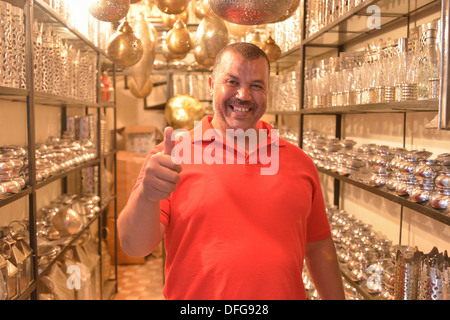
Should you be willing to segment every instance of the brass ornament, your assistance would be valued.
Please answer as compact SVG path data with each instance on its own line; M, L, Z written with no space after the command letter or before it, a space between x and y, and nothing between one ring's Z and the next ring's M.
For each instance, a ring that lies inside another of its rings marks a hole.
M242 25L257 25L271 23L278 20L286 14L291 7L294 0L233 0L235 1L227 0L209 0L209 4L212 11L220 17L229 22Z
M189 2L189 0L155 0L155 4L160 11L167 14L179 14L186 10L188 6Z
M197 30L197 39L198 43L203 49L206 55L210 59L214 59L220 50L228 44L229 40L228 31L224 21L215 14L211 13L210 15L204 17L200 23Z
M107 53L110 58L117 64L124 67L130 67L136 64L142 58L143 52L143 48L142 41L135 36L133 32L132 28L125 19L119 26L118 31L112 35L107 46Z
M168 62L174 61L178 61L184 59L187 55L187 53L179 54L174 53L170 50L169 50L165 41L164 39L161 45L161 48L163 56Z
M174 25L172 29L168 33L166 39L167 48L171 51L176 54L184 54L190 51L193 45L192 37L184 22L180 20L177 20Z
M189 11L187 10L186 10L179 14L169 14L161 13L161 15L162 21L164 25L170 28L172 28L177 20L180 20L187 24L189 15Z
M197 45L194 50L194 56L196 61L200 66L208 68L214 65L214 59L212 59L208 58L203 48L199 45Z
M109 22L115 22L119 21L124 18L127 14L130 8L130 0L90 0L90 3L88 9L91 15L95 18L102 21Z
M194 121L200 121L204 115L203 107L200 101L196 98L186 94L179 94L169 99L169 100L166 104L164 113L167 123L175 129L182 129L191 130L194 126Z
M153 81L151 77L149 77L146 81L143 86L138 86L135 81L131 76L128 80L128 86L130 90L131 93L137 98L144 98L148 96L151 92L153 88Z
M269 36L262 46L262 48L261 48L266 54L270 62L274 62L278 60L281 55L281 49L275 42L272 38L270 34Z
M154 29L153 24L147 24L144 14L142 12L137 15L132 23L132 27L136 36L141 40L143 47L143 54L141 59L134 65L128 68L130 72L130 76L135 82L136 86L139 90L143 88L151 74L156 54L156 40L152 29Z
M193 8L195 16L199 19L203 19L204 17L210 13L210 8L208 2L208 0L194 0Z

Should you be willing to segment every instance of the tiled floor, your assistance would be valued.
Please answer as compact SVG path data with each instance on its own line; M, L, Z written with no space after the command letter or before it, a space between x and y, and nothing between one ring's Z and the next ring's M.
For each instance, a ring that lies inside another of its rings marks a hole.
M163 285L163 272L162 257L155 257L151 255L146 258L146 259L144 264L121 265L118 266L118 293L115 295L114 300L163 300L164 298L162 291Z

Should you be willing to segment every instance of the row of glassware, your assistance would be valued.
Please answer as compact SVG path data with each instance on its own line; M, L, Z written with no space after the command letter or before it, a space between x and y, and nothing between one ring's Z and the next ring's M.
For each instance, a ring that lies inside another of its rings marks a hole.
M408 150L404 148L372 144L364 144L355 148L356 142L349 139L342 140L335 138L330 139L321 135L316 131L312 130L305 133L304 150L313 160L317 166L345 176L377 188L384 188L388 191L417 203L428 204L433 208L447 214L450 213L450 153L438 154L434 160L430 158L432 153L424 149L414 150Z
M326 26L334 21L338 18L344 15L349 11L361 4L365 2L365 0L306 0L305 21L305 27L306 38L316 33Z
M300 5L293 15L284 21L273 24L273 28L272 32L274 41L280 48L282 52L286 52L295 47L300 45L302 37L301 32L302 28L300 27L302 22L300 18Z
M209 92L208 76L209 78L210 74L208 73L174 73L172 76L172 90L173 96L180 94L187 94L198 99L198 100L202 101L211 99Z
M39 92L48 93L73 99L93 103L97 102L97 57L95 52L81 49L75 42L61 39L57 32L50 27L35 20L33 24L33 31L32 38L34 85L35 90ZM1 38L0 47L1 66L0 73L0 86L23 89L27 89L25 49L25 34L23 9L0 0L0 34Z
M81 0L77 1L67 0L43 0L66 23L66 25L76 30L97 47L103 50L106 50L108 40L114 31L110 22L101 21L93 17L89 12L88 8L90 0Z
M276 75L272 75L270 78L270 87L271 89L269 93L268 100L267 111L277 112L284 111L299 111L300 107L299 98L300 86L299 71L300 63L297 63L295 69L291 71Z
M450 285L448 274L450 272L449 259L446 251L441 252L435 247L428 253L424 253L415 248L405 245L393 245L391 241L382 236L369 225L358 219L347 211L333 207L328 207L327 212L339 260L343 268L347 268L349 277L353 282L359 284L375 297L386 300L448 300ZM347 296L351 299L358 297L353 290L347 292Z
M54 32L52 28L48 27L44 28L44 24L35 22L33 28L34 87L36 91L52 94L86 102L95 103L97 100L97 56L93 51L84 51L67 41L61 40L58 34Z
M365 51L345 52L338 57L326 59L319 61L308 61L306 65L305 90L305 96L304 100L305 108L316 108L366 104L398 101L421 100L438 100L440 95L440 24L438 20L417 27L411 30L409 39L403 38L381 42L368 47Z

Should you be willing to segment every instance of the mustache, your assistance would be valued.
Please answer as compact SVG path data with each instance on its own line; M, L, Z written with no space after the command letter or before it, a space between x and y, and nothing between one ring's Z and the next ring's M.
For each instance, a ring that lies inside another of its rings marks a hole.
M250 101L244 101L237 98L233 98L229 100L229 104L244 106L253 106L253 103Z

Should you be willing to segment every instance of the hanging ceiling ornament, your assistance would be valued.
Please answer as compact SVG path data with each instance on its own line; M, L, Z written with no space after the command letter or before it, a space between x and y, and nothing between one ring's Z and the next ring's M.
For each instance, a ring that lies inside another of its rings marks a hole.
M197 45L194 50L194 56L196 61L200 66L208 68L212 66L214 63L214 59L212 59L208 58L203 48L199 45Z
M212 11L220 17L229 22L244 25L257 25L271 23L281 18L291 8L293 0L237 0L233 1L227 0L209 0L209 4Z
M181 129L191 130L194 126L194 121L200 121L204 115L202 103L198 99L186 94L179 94L174 97L170 98L165 107L165 116L168 123L171 126L175 129Z
M168 62L177 61L184 59L187 55L187 53L179 54L174 53L168 49L168 48L166 43L164 39L161 44L161 47L162 53L164 57Z
M281 55L281 50L280 48L275 42L272 38L270 34L267 39L263 44L261 49L265 52L270 62L274 62L278 60Z
M124 18L127 14L130 8L130 0L90 0L90 3L88 9L91 15L97 19L102 21L109 22L117 22Z
M138 86L135 81L134 78L130 77L128 82L128 86L131 93L137 98L144 98L148 96L151 92L153 88L153 81L151 77L149 77L146 81L143 86Z
M176 54L183 54L189 52L193 44L191 35L184 22L180 20L177 20L172 28L169 32L166 39L167 48L171 51Z
M228 32L227 28L224 21L215 14L211 13L203 18L198 27L197 32L197 39L198 43L203 49L206 55L210 59L214 59L221 49L227 45L229 41Z
M186 10L188 6L189 2L189 0L155 0L155 3L159 10L164 13L169 14L179 14Z
M132 26L135 36L141 40L143 47L143 54L141 59L134 65L129 68L130 74L130 78L132 78L136 88L134 91L141 92L145 92L149 90L143 90L147 83L147 81L150 77L152 71L156 53L156 39L153 32L154 27L150 24L147 24L144 14L142 12L137 15L133 21ZM132 89L129 90L133 93ZM151 86L150 89L151 92Z
M205 16L209 14L210 10L209 3L208 5L208 0L195 0L195 2L193 4L193 8L195 16L199 19L203 19Z
M182 20L186 25L188 21L189 14L188 10L186 10L179 14L167 14L161 13L161 15L162 21L164 25L170 28L173 28L174 25L177 20Z
M119 25L118 31L112 35L107 46L107 52L109 57L117 64L123 67L130 67L136 64L142 58L143 52L143 48L142 41L134 35L132 27L129 24L126 19Z

